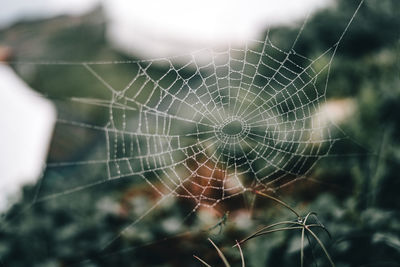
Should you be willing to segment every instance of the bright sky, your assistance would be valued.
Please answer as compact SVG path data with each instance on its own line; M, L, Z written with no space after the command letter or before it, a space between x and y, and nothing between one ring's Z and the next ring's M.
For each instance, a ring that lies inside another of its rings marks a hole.
M319 8L327 6L330 0L206 0L198 1L176 0L151 0L141 1L119 0L104 0L105 11L110 20L108 35L111 42L121 49L148 58L171 56L178 54L183 54L209 46L218 46L218 44L226 44L227 40L234 44L241 44L245 40L251 38L256 39L265 30L268 25L273 25L292 22L305 17L307 13L314 11Z

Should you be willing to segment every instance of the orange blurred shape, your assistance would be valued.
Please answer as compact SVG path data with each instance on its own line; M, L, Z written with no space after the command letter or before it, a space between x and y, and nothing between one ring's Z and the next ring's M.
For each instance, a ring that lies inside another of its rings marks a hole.
M194 200L196 204L213 207L219 203L226 193L225 190L227 178L227 174L222 165L215 164L212 159L204 157L196 160L192 159L187 159L186 165L191 174L182 184L177 193L183 196Z
M12 53L12 51L10 47L0 45L0 63L1 61L6 62L11 59Z

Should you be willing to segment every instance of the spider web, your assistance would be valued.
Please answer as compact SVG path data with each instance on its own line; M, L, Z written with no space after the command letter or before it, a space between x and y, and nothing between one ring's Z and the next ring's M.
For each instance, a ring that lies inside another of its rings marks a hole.
M338 47L362 2L361 2L337 42L315 58L309 58L296 51L296 45L306 25L306 19L289 48L281 48L273 42L269 30L264 40L249 40L243 48L227 46L219 49L204 49L188 55L150 60L99 62L37 62L32 64L57 65L81 69L82 75L92 78L97 87L108 92L109 99L75 97L70 100L86 105L107 109L108 119L103 125L96 125L73 119L59 118L57 123L102 132L105 150L101 159L47 163L46 171L80 165L89 166L103 166L103 176L90 183L79 184L52 194L43 194L40 181L34 203L50 200L101 185L117 179L129 179L145 183L157 196L157 202L142 213L114 237L105 243L104 248L108 247L127 229L138 223L147 215L171 197L191 200L194 204L193 213L201 207L215 207L218 203L255 189L275 191L307 176L309 172L319 159L328 155L335 142L344 138L333 133L333 125L324 121L320 115L322 106L325 102L330 68ZM116 86L101 68L129 64L132 78L123 86ZM163 66L162 71L152 71L159 66Z

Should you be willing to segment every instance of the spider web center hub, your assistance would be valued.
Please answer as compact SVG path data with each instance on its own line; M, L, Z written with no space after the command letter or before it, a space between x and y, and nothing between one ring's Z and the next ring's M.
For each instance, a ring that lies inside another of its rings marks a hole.
M243 128L242 122L238 120L231 120L233 121L229 122L222 127L222 132L227 135L236 135L242 132Z
M249 125L245 122L242 118L233 116L235 117L230 117L225 120L222 124L218 125L215 129L215 133L218 139L223 142L227 144L227 143L234 144L239 142L244 138L246 137L250 129Z

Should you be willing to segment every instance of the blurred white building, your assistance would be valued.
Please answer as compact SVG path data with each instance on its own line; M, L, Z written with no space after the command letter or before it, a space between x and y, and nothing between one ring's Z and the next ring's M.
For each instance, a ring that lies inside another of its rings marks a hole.
M11 68L4 64L0 64L0 125L1 125L0 138L0 211L5 210L11 201L16 200L19 191L22 185L35 182L40 175L44 165L52 133L56 118L56 112L51 102L41 97L25 84L14 72Z

